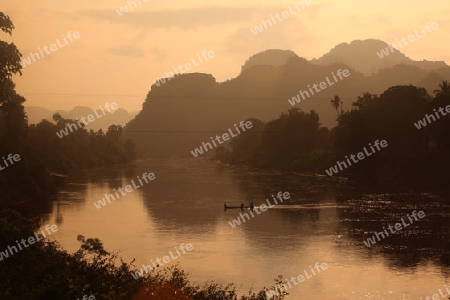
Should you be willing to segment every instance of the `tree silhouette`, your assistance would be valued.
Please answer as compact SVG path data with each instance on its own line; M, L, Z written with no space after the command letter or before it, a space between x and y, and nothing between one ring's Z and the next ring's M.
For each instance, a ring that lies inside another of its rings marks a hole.
M25 100L22 96L18 95L15 90L15 85L11 77L18 72L21 76L21 68L20 59L21 55L16 46L12 43L8 43L4 41L0 40L0 144L2 144L3 151L18 151L23 141L27 125L27 118L22 104ZM0 11L0 30L10 35L15 27L9 17ZM12 135L16 138L11 139Z
M434 90L434 93L436 97L439 97L444 96L442 97L449 96L450 94L450 83L446 80L439 84L439 88L441 89Z
M366 92L361 95L357 97L357 101L353 102L352 107L356 110L361 110L366 108L370 106L375 99L377 99L377 96L373 94Z
M339 96L337 95L330 101L332 106L336 111L337 112L337 116L339 116L339 112L338 109L341 108L341 115L342 113L342 106L343 104Z

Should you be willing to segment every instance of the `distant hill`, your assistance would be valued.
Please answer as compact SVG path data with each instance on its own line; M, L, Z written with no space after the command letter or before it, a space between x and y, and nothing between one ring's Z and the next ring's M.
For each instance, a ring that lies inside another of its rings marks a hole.
M423 60L424 61L414 61L399 51L394 48L393 52L389 49L389 55L385 55L381 58L376 54L389 47L388 43L380 40L370 39L366 40L355 40L350 43L342 43L333 48L332 50L318 59L311 60L311 63L324 66L336 63L343 63L359 71L364 74L369 76L376 73L383 68L389 68L399 64L403 64L415 66L425 70L433 70L446 67L445 62L441 61L436 62Z
M27 114L29 124L36 124L40 122L44 119L48 120L53 122L53 113L60 113L63 118L68 118L73 119L82 117L86 117L91 114L93 114L93 109L89 107L83 106L77 106L69 111L60 110L56 111L52 111L45 108L34 106L25 106L25 110ZM129 112L123 109L119 108L111 114L106 111L107 114L95 120L94 122L87 124L86 128L96 130L102 129L106 131L109 126L114 124L123 126L131 120L136 116L137 112ZM99 116L102 112L98 111Z
M286 64L287 60L292 57L299 57L293 51L287 50L274 49L270 49L265 51L258 53L249 58L242 67L241 72L243 72L253 66L258 65L267 65L278 66Z
M329 103L335 95L339 95L344 103L344 110L349 110L356 97L365 92L380 94L389 87L401 84L410 84L425 87L431 93L438 88L438 83L450 78L450 67L440 62L419 62L411 60L398 51L381 60L376 53L388 45L382 41L366 40L339 45L318 60L309 61L296 55L293 51L268 50L250 57L242 68L242 72L235 78L219 83L212 75L199 73L183 74L160 86L153 85L148 94L142 110L125 128L126 136L135 141L141 153L156 155L191 155L190 151L217 134L222 134L239 122L252 117L267 121L275 118L292 107L287 101L302 91L308 90L308 85L325 81L326 77L332 78L331 74L339 69L349 69L350 76L304 100L295 106L305 111L314 110L319 113L321 123L330 128L335 125L336 113Z
M25 106L25 111L28 117L28 123L31 124L36 124L40 122L41 120L45 119L51 121L52 121L52 117L54 112L45 108L41 107L33 106Z

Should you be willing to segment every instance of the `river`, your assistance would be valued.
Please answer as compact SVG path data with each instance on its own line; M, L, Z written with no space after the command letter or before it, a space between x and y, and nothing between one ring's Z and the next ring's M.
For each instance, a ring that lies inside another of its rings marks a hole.
M271 171L263 171L240 167L229 166L201 158L156 158L140 161L128 166L88 171L71 177L65 188L58 192L54 200L52 213L42 216L42 224L57 224L60 230L53 236L68 252L78 250L77 234L100 239L108 251L118 251L127 263L136 258L135 265L139 268L167 255L182 244L192 244L193 250L171 260L166 266L180 263L180 267L189 273L192 281L202 283L210 280L223 284L234 282L238 291L244 293L272 285L279 274L286 278L297 277L306 272L311 275L310 267L317 263L326 263L328 268L296 285L291 284L289 299L416 299L437 293L449 283L450 249L450 226L449 201L431 193L364 193L348 182L333 181L326 177ZM233 228L229 223L242 212L238 209L224 211L223 205L262 204L280 191L289 192L292 197ZM97 210L93 203L146 172L155 174L156 179ZM398 222L414 211L423 210L426 216L368 248L362 242L384 227Z

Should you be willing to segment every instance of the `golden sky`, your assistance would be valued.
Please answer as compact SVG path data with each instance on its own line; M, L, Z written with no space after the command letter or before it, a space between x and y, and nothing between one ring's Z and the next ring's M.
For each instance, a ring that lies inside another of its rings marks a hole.
M450 63L450 2L446 0L413 1L399 0L312 0L312 6L307 6L298 13L255 35L250 30L271 16L294 7L301 1L251 1L247 0L211 1L202 0L178 1L133 0L138 5L121 16L115 11L133 1L117 0L3 0L2 11L10 16L16 28L11 37L1 33L1 39L15 43L25 58L40 48L54 44L58 38L63 46L37 60L24 68L22 77L15 77L17 91L28 99L26 105L39 106L54 110L59 109L70 109L78 104L95 108L109 101L116 101L121 108L129 110L139 110L153 82L175 66L189 62L204 50L214 50L215 57L193 68L190 72L201 72L213 74L217 81L224 81L238 75L241 67L251 55L267 49L288 49L307 59L318 58L340 43L360 39L375 38L391 43L418 30L428 22L437 22L440 28L400 50L413 59L439 60ZM79 32L79 38L65 44L62 37L69 32Z

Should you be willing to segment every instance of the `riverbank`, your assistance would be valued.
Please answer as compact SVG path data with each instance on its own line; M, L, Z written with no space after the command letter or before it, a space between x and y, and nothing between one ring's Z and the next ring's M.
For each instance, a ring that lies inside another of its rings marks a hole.
M128 263L119 258L117 252L111 253L105 250L102 243L99 239L86 238L78 234L77 239L80 243L80 248L73 254L68 253L55 242L39 239L30 247L0 262L0 275L3 279L0 283L0 289L2 293L2 299L75 299L82 295L93 295L96 299L115 300L131 299L136 300L158 300L162 299L185 300L193 299L224 300L260 300L269 290L264 288L257 292L249 292L248 296L238 296L233 284L222 285L210 282L200 285L191 283L186 273L176 265L161 270L143 274L135 279L129 275L137 271L132 262ZM0 249L18 236L31 236L37 225L13 210L0 210L0 221L3 225L0 235Z

